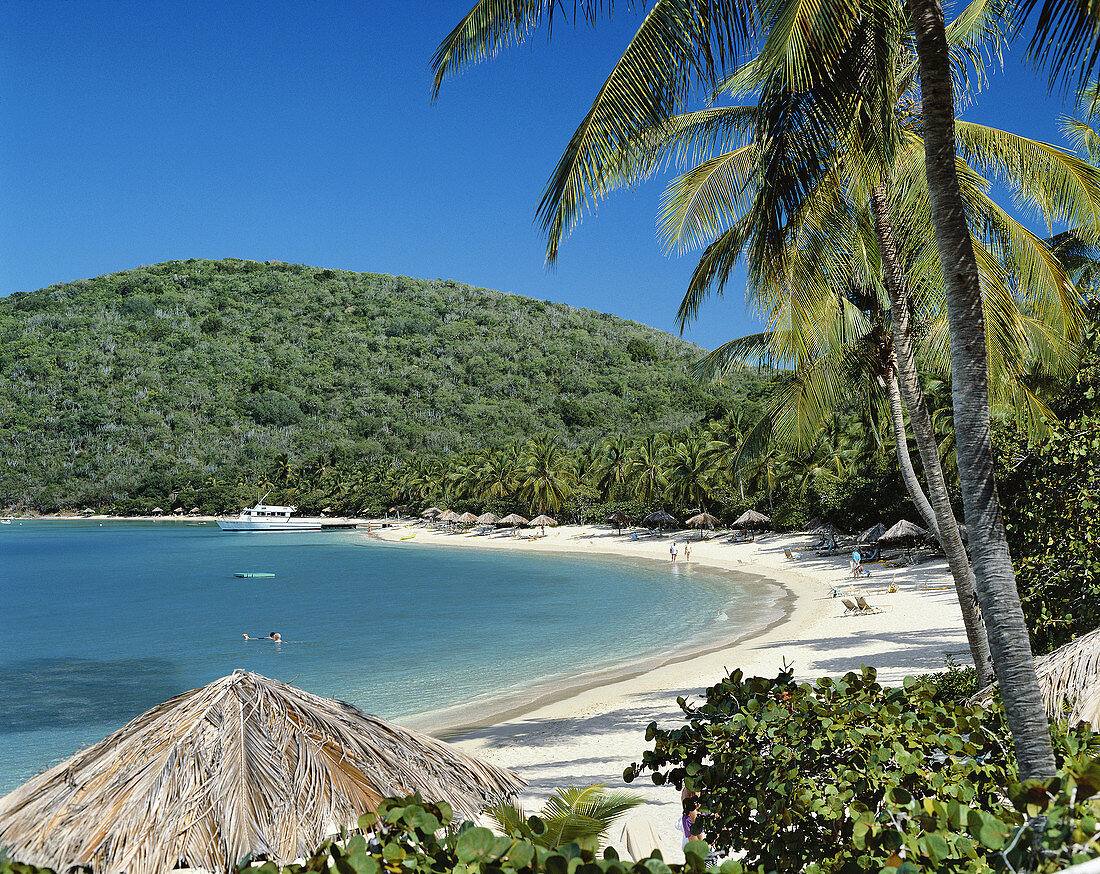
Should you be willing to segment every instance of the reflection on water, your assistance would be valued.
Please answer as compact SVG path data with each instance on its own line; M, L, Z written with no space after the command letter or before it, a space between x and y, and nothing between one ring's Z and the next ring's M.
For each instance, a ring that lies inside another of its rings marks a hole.
M171 662L158 658L140 658L105 661L88 658L36 658L0 665L0 734L110 722L122 724L159 703L183 691L176 668Z

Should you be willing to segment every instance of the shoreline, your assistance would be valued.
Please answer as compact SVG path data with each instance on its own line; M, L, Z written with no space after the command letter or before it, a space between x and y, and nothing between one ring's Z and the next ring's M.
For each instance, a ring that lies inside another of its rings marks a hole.
M529 785L520 800L528 810L536 809L555 788L596 783L641 794L647 803L634 814L647 817L657 830L667 861L681 859L678 824L680 812L679 793L648 783L624 784L622 770L646 751L645 726L654 721L667 726L683 721L676 697L696 698L736 667L751 675L774 676L790 663L799 682L859 669L862 663L876 667L883 685L896 685L905 675L942 670L947 656L964 665L971 662L955 591L944 559L894 569L869 564L872 576L854 583L848 571L848 556L785 558L784 549L800 552L814 540L805 534L767 535L747 544L694 540L695 533L674 532L664 538L631 540L600 526L561 526L540 539L443 533L412 526L373 533L370 539L398 543L414 529L417 544L489 550L507 549L669 562L668 549L671 539L691 544L691 566L720 574L732 571L765 578L784 590L781 615L769 623L702 652L674 655L609 676L597 675L557 691L549 691L499 712L482 712L477 719L463 719L460 707L418 716L406 722L444 737L465 751L517 772ZM864 596L883 613L845 617L843 603L828 594L838 584L847 593ZM611 832L611 843L622 851L618 825ZM660 621L650 616L636 621Z

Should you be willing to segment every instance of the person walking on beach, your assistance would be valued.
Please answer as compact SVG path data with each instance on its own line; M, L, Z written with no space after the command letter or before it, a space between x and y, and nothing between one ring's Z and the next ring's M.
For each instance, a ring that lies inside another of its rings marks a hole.
M684 547L684 557L685 561L690 561L690 544L687 542L685 542Z
M852 554L852 569L853 579L857 579L864 573L861 562L863 558L857 548Z
M678 549L676 541L673 541L670 546L670 558L672 562L676 562L677 558Z

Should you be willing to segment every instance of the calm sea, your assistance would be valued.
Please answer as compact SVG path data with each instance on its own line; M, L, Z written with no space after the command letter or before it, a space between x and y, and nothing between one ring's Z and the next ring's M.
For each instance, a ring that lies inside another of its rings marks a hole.
M672 564L383 543L353 532L223 535L214 524L15 522L0 527L0 795L157 703L242 668L283 680L320 695L338 697L386 719L419 714L486 696L499 697L536 683L566 682L591 669L626 665L691 641L732 639L775 618L775 591L751 581ZM260 636L278 630L285 642L244 641L242 633ZM236 571L274 572L274 579L237 579Z

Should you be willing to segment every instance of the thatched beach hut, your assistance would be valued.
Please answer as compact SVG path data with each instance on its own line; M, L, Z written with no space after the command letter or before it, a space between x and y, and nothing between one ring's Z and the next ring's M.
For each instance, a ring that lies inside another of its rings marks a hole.
M877 544L882 545L892 544L904 546L909 557L911 558L911 550L913 546L925 538L929 532L907 520L902 519L883 533L878 539Z
M247 855L263 855L283 865L309 852L342 829L355 830L359 815L374 810L382 797L419 791L428 800L449 802L459 819L473 817L482 807L513 796L522 784L514 775L473 758L434 738L394 725L339 701L320 697L253 673L239 671L200 689L181 694L143 714L101 742L76 754L0 799L0 843L17 860L65 871L73 866L90 866L95 873L159 874L181 865L228 873Z

